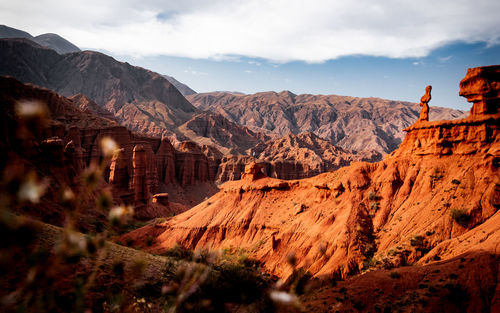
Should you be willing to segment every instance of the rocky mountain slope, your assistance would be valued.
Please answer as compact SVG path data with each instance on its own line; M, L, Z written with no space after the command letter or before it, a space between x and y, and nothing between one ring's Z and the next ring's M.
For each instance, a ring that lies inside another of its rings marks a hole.
M171 83L185 96L196 94L196 91L195 91L188 86L178 81L178 80L171 76L166 75L162 75Z
M384 153L389 153L398 147L404 137L402 130L412 124L418 117L420 109L417 104L398 101L385 100L377 98L360 98L331 95L296 95L288 91L278 92L264 92L248 95L220 92L195 94L187 97L190 102L200 109L217 113L238 124L246 126L256 132L262 132L283 136L289 133L297 134L305 132L312 132L322 138L330 141L334 144L347 149L360 150L374 150ZM450 109L433 107L431 114L431 120L451 119L464 117L464 112Z
M24 31L9 27L5 25L0 25L0 38L25 38L33 41L44 47L54 50L58 53L62 54L81 51L78 47L67 40L56 34L50 33L44 34L34 37L30 34Z
M33 41L34 41L42 46L55 50L58 54L63 54L75 52L79 52L81 51L78 47L62 37L56 34L52 33L47 33L34 37Z
M159 252L178 244L191 248L210 249L239 248L261 261L269 272L286 278L293 273L289 265L292 254L295 266L317 277L344 278L377 268L395 268L410 264L416 265L404 271L416 281L430 269L449 266L448 271L455 271L462 267L467 274L460 277L459 294L467 295L462 306L474 311L480 311L482 307L498 306L498 273L500 230L497 226L500 222L500 184L498 168L500 157L500 86L496 83L500 76L500 66L471 70L461 84L461 91L473 104L470 116L461 120L435 122L421 121L406 129L407 134L401 146L382 161L374 164L359 162L332 172L304 180L286 181L266 177L257 163L248 165L241 180L223 183L220 192L192 209L161 224L136 230L125 237L144 249ZM491 271L492 281L483 291L476 281L468 281L468 277L474 277L485 271L467 263L482 252ZM427 274L427 279L433 284L440 284L439 277ZM155 237L152 247L146 247L144 239ZM432 308L421 310L432 312Z
M44 48L29 40L17 39L0 39L0 75L11 75L24 82L29 82L55 91L64 96L72 96L76 94L82 94L115 115L122 125L134 131L159 136L166 131L180 125L190 119L198 110L189 103L171 83L159 74L125 63L119 62L108 56L101 53L89 51L60 55L52 50Z
M34 37L30 34L27 32L17 29L4 25L0 25L0 38L24 38L31 39L31 41Z
M215 147L223 154L246 154L246 150L251 148L260 143L270 139L270 137L262 133L255 133L246 127L240 126L228 120L221 115L208 112L204 112L194 116L188 121L177 128L176 133L190 140L202 145L207 145Z

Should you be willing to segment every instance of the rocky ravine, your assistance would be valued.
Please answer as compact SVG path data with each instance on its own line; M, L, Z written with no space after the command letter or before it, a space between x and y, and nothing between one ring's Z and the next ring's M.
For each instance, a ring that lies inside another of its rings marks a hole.
M485 252L498 265L500 235L499 190L500 133L499 86L490 78L499 79L500 66L469 71L461 86L461 93L474 102L469 118L454 121L420 122L407 129L407 135L401 146L383 161L373 164L359 162L333 172L302 180L286 181L265 177L256 163L247 167L242 180L223 183L220 192L192 209L161 224L142 228L128 234L124 239L133 239L138 246L159 253L177 244L192 248L222 249L230 247L243 249L262 262L271 273L286 277L292 273L287 263L287 254L295 253L298 265L318 277L348 277L374 267L392 268L412 264L422 266L452 259L468 253ZM493 267L493 280L484 295L469 302L473 311L493 304L498 286L498 268ZM477 283L469 281L468 294L480 292ZM152 248L145 245L145 238L155 237ZM464 272L474 275L474 270L468 264Z
M221 92L203 93L188 96L187 99L197 108L220 114L235 123L246 126L256 132L262 132L272 135L286 136L290 133L297 134L305 132L312 132L322 138L330 141L334 144L343 148L355 150L375 150L384 154L389 153L398 147L404 137L403 129L409 126L417 120L420 109L417 104L398 101L385 100L377 98L360 98L331 95L296 95L288 91L278 92L264 92L248 95ZM452 119L465 117L464 112L445 108L433 107L431 113L431 120Z

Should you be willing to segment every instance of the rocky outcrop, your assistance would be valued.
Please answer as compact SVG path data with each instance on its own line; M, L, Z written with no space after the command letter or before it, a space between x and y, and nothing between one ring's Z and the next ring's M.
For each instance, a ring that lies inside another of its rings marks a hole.
M201 147L203 154L207 157L208 163L208 170L209 180L211 181L215 181L216 179L217 174L220 163L221 165L221 160L223 156L221 152L219 150L212 146L203 145Z
M152 196L152 203L158 203L160 204L168 207L169 206L169 202L168 193L160 193Z
M429 122L418 122L404 130L407 132L405 139L398 150L391 154L396 157L405 155L439 155L460 154L464 155L487 154L495 155L499 153L498 146L500 139L498 135L500 122L500 65L475 68L469 68L465 77L461 80L459 94L465 97L472 105L469 116L465 119L453 121Z
M320 138L312 133L304 133L299 135L289 134L281 138L256 145L248 151L249 156L241 156L229 155L222 158L217 177L217 182L221 182L240 179L242 172L246 165L255 160L260 164L267 176L282 179L298 179L310 177L346 166L355 161L364 161L373 162L381 160L382 155L375 151L362 151L358 152L346 150L335 146L326 140Z
M156 161L158 168L158 173L160 181L166 184L175 183L175 149L167 138L163 136L160 142L160 146L158 148L156 152Z
M423 265L458 257L462 254L483 251L497 256L500 233L498 226L500 197L498 163L500 156L499 130L500 120L496 113L485 118L475 118L456 121L428 122L422 121L408 129L408 134L400 148L379 163L355 162L349 166L308 179L287 181L265 177L226 182L220 186L221 191L206 201L160 225L145 227L128 234L126 238L135 239L138 246L160 253L176 244L191 248L223 249L229 247L238 247L250 252L250 256L262 262L268 271L283 277L289 276L293 271L287 263L287 255L294 253L297 265L315 276L348 277L374 267L392 268L410 264ZM148 247L141 239L151 235L156 237L153 247ZM255 175L257 167L254 162L248 169L248 175Z
M150 196L150 189L147 182L150 180L147 177L146 171L148 165L146 157L146 151L143 145L138 144L134 147L132 160L133 172L132 179L130 183L130 188L134 193L134 202L139 203L149 200Z
M245 166L245 169L243 174L242 175L241 179L243 180L250 181L254 181L258 179L266 177L262 170L261 166L257 163L255 162L251 162L251 163Z
M210 111L221 115L234 123L245 126L256 133L261 132L278 137L285 136L290 133L297 134L311 132L321 138L329 141L337 146L358 151L365 150L375 150L383 154L389 153L398 147L405 135L402 130L415 122L419 116L420 109L418 104L406 102L386 100L375 98L361 98L331 95L296 95L285 91L280 93L272 92L264 92L248 95L219 92L195 94L187 97L190 102L200 109ZM433 107L430 112L430 120L446 120L465 117L465 112L449 109Z
M176 152L175 161L177 179L183 187L184 186L195 184L197 182L201 182L208 181L209 177L209 169L208 160L201 150L201 148L195 143L190 141L181 143Z
M499 101L500 95L500 65L492 65L494 66L489 66L473 68L469 68L466 75L460 83L460 95L465 97L468 101L474 103L470 111L470 118L475 118L482 115L498 114L500 111Z
M240 180L241 176L244 171L246 165L255 160L255 158L251 156L231 155L225 155L221 160L218 169L216 177L217 182L220 183L227 181L236 180Z

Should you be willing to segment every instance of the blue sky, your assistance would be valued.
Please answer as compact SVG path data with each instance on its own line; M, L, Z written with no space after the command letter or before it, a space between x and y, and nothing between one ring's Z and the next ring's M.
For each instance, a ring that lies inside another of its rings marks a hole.
M34 35L50 32L57 33L82 48L106 52L119 60L142 66L161 73L171 75L198 91L229 90L249 93L272 90L289 90L295 93L315 93L378 97L399 100L418 101L428 83L433 85L433 99L430 104L465 109L470 107L457 96L459 80L464 76L467 67L500 63L500 0L422 0L418 1L398 0L307 0L106 0L67 1L63 0L41 0L35 1L5 0L0 2L0 23L27 31Z
M372 97L417 102L425 92L425 85L433 85L431 105L467 110L471 107L464 98L458 96L459 82L465 75L467 68L487 65L500 64L500 45L489 47L484 43L469 44L461 42L447 45L432 51L427 57L394 59L385 57L349 56L314 64L299 61L278 63L262 59L233 56L232 60L215 60L160 56L139 58L122 55L114 55L115 58L165 74L173 76L198 92L221 91L237 91L247 93L289 90L295 93L332 94L362 97Z

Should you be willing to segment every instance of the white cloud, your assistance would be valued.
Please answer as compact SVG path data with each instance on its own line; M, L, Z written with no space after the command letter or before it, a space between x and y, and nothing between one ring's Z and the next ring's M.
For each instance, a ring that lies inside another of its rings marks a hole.
M469 42L485 41L489 44L500 43L500 1L480 0L407 1L403 0L374 1L370 0L348 1L311 0L307 2L299 0L235 0L204 1L199 0L177 1L143 0L139 2L130 0L88 1L37 0L9 0L0 2L0 20L7 25L28 31L35 35L45 32L56 32L81 47L107 50L114 53L140 56L151 55L169 55L196 58L211 58L223 60L237 56L255 57L282 62L296 60L319 62L347 55L359 54L397 58L426 56L431 50L448 42L461 40Z
M444 57L439 57L438 59L440 63L445 63L451 60L453 56L451 55Z
M189 67L182 72L187 73L198 76L204 76L208 75L208 73L195 70L191 67Z

